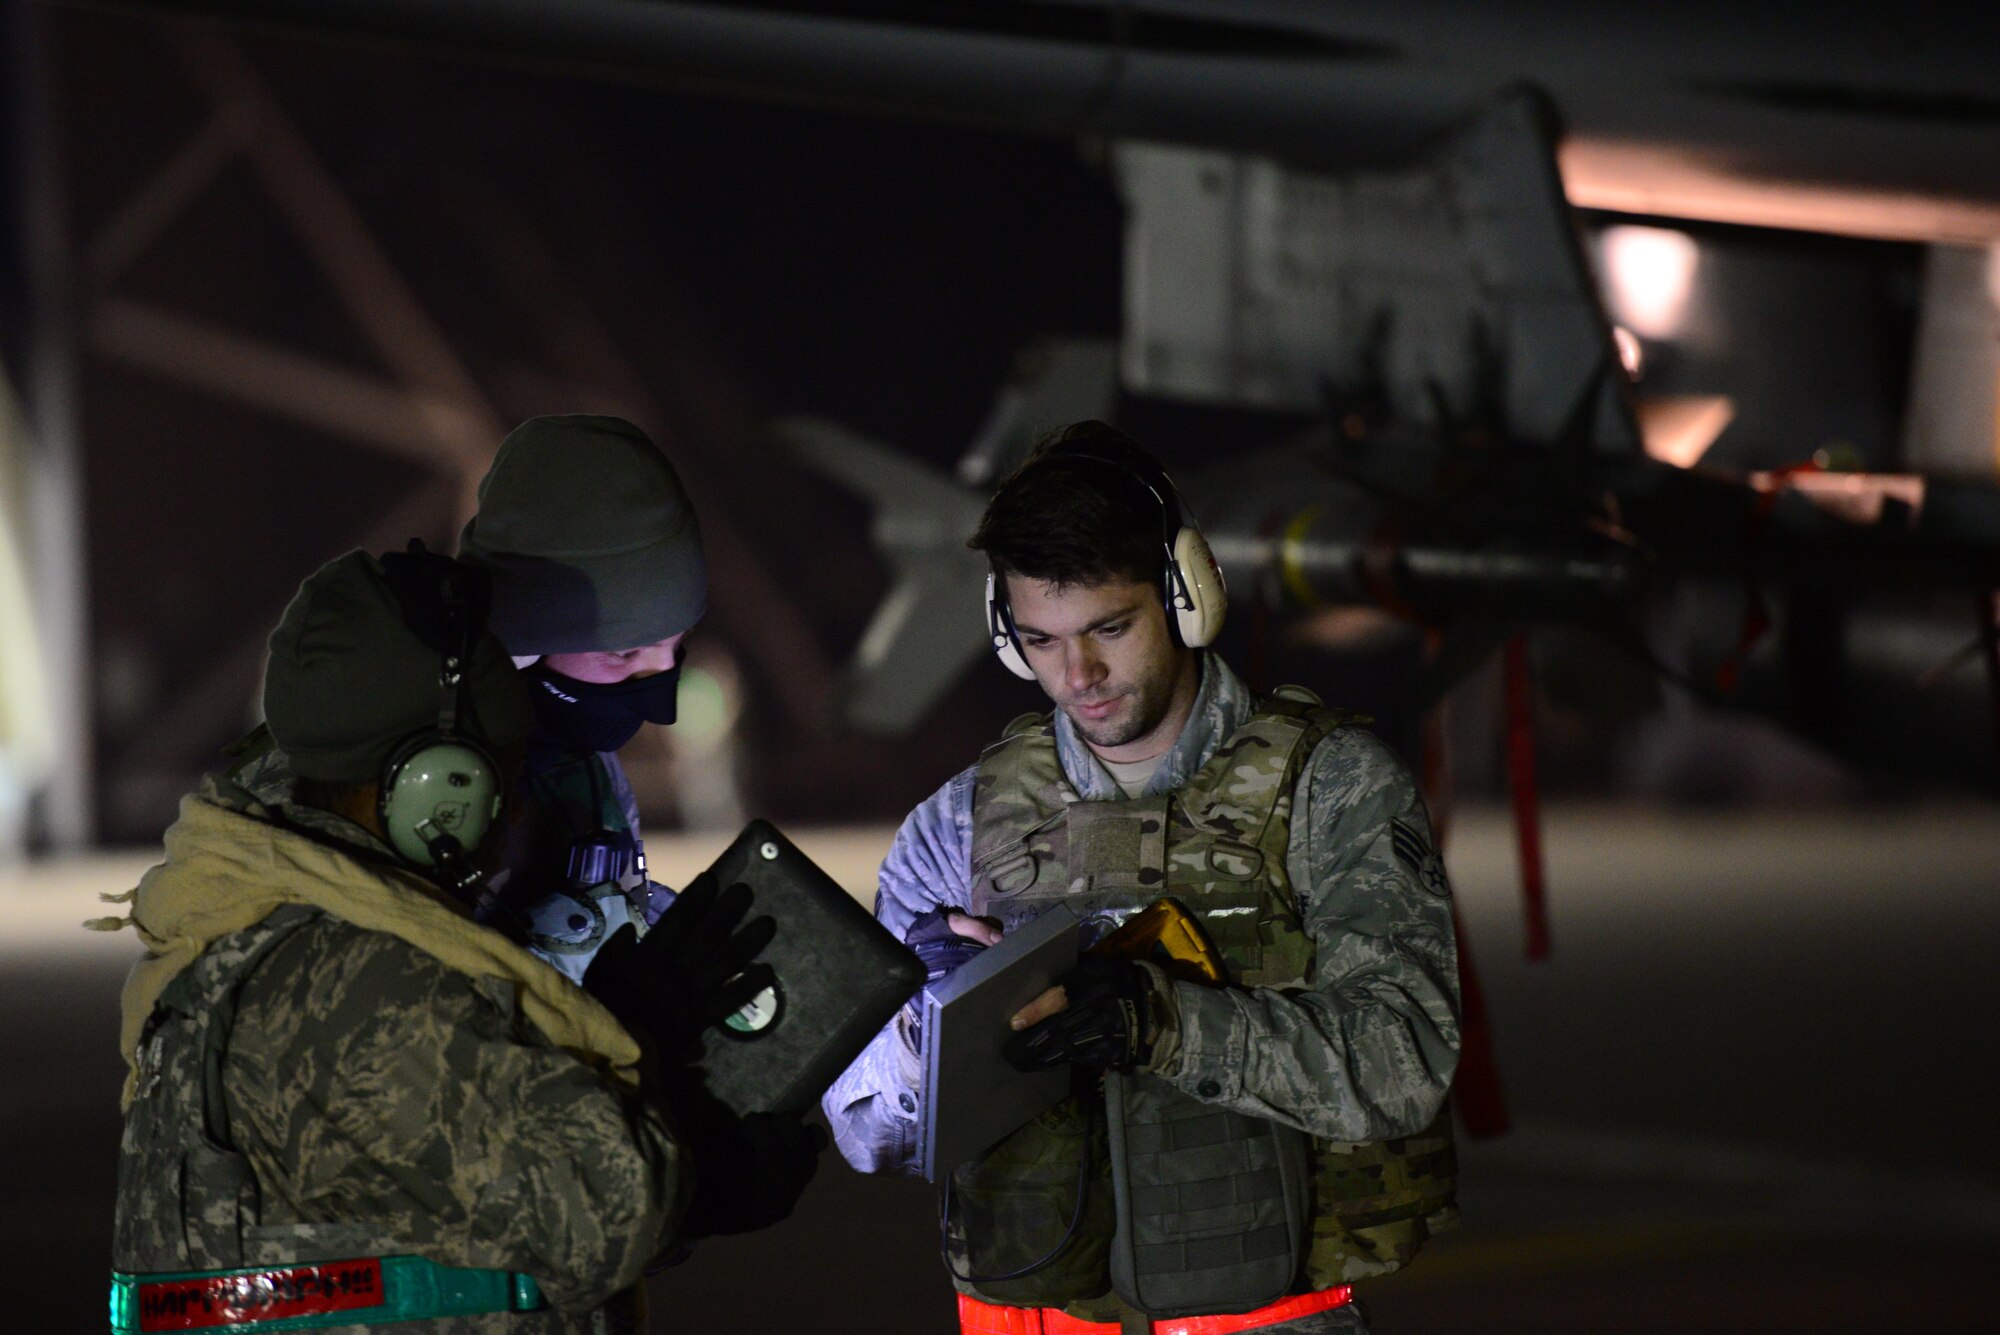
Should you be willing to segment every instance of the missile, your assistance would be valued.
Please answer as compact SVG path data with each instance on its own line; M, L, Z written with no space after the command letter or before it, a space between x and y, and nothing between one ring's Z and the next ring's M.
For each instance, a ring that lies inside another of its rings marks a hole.
M1634 457L1454 441L1434 431L1387 430L1350 440L1351 423L1312 430L1266 449L1177 472L1176 483L1213 549L1238 607L1258 602L1281 619L1346 607L1435 632L1446 645L1417 694L1439 699L1513 633L1560 625L1590 632L1606 653L1634 657L1703 704L1750 711L1863 766L1999 790L1990 640L2000 571L2000 488L1978 483L1853 474L1742 478ZM779 428L807 464L864 494L875 506L874 537L895 579L848 668L841 720L863 731L907 732L988 652L980 602L986 563L965 547L992 487L1033 442L1023 420L1049 427L1073 418L1015 411L1004 447L988 433L965 473L985 480L972 486L829 423L792 419ZM1018 401L1032 390L1017 381L1007 392ZM1070 406L1104 402L1070 392Z

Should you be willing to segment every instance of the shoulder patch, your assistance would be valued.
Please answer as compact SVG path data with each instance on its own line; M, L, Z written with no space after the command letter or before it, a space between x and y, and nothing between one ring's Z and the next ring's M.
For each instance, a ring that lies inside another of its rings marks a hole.
M1427 834L1413 823L1399 818L1391 821L1391 836L1395 855L1421 887L1429 893L1442 897L1449 896L1449 885L1441 856Z

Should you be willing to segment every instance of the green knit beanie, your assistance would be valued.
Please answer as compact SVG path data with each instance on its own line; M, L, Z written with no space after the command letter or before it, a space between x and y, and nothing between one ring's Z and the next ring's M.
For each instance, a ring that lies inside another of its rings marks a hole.
M688 630L706 611L707 582L697 520L675 469L637 426L613 416L570 415L531 418L507 435L478 490L478 512L461 535L459 557L490 572L493 583L492 628L513 656L613 651L645 646Z
M403 741L437 724L442 700L441 656L410 628L377 559L356 550L325 565L305 580L272 634L263 694L264 713L272 734L300 776L321 781L363 784L376 781ZM496 638L488 632L474 644L466 670L460 730L494 751L522 742L534 724L527 687Z

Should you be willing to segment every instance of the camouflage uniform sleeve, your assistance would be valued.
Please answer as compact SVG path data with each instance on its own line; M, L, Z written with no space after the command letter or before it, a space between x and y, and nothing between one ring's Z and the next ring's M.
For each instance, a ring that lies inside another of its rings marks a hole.
M224 1069L233 1134L264 1187L264 1224L311 1223L360 1224L370 1236L449 1265L520 1270L536 1277L553 1305L570 1311L593 1308L638 1281L648 1260L674 1241L691 1183L682 1149L660 1111L637 1095L548 1041L516 1010L511 984L461 974L401 940L328 919L280 946L244 987Z
M905 1035L906 1015L900 1012L823 1095L822 1107L832 1129L836 1146L850 1165L861 1172L913 1173L919 1109L918 1098L919 1071L912 1037ZM972 831L970 806L976 766L954 777L906 817L880 869L875 917L900 940L915 916L939 906L966 906L969 902Z
M1448 886L1420 798L1406 768L1378 739L1356 728L1341 728L1320 742L1294 791L1294 819L1287 864L1317 956L1311 988L1220 989L1175 983L1179 1041L1161 1073L1192 1096L1293 1125L1337 1142L1364 1142L1417 1133L1435 1117L1455 1071L1460 1038L1456 949Z

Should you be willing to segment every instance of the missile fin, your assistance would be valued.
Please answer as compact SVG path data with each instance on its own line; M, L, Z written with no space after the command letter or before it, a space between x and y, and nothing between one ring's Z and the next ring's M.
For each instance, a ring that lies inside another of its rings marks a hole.
M837 722L865 732L888 734L905 733L919 722L972 663L987 652L981 591L987 567L985 557L964 547L984 509L984 498L895 449L826 420L797 417L775 423L774 432L804 463L868 499L875 508L872 538L895 572L893 585L864 633L835 691Z

